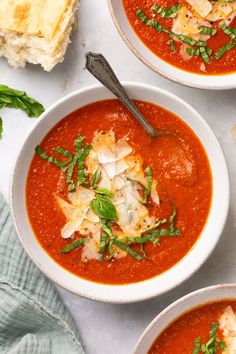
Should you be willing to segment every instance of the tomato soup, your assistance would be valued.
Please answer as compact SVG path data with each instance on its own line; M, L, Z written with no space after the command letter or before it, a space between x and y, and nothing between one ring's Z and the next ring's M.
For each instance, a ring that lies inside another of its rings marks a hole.
M183 315L167 327L156 340L148 352L148 354L171 354L169 353L182 354L215 353L222 354L226 349L232 349L232 338L236 336L236 334L231 327L236 318L235 314L236 308L236 300L228 300L206 304ZM202 351L201 346L207 344L208 351ZM231 334L229 337L228 334L231 330Z
M138 36L149 49L159 57L170 64L186 71L205 75L226 74L236 71L236 5L235 1L224 3L226 2L207 1L209 7L201 9L200 3L189 0L123 0L123 5L127 16L131 25ZM193 2L196 6L192 6Z
M104 100L83 107L65 117L47 134L36 151L29 169L26 190L26 199L29 219L34 233L44 250L61 266L78 276L92 281L109 284L125 284L137 282L153 277L171 268L191 250L204 228L210 209L212 197L212 177L209 162L203 146L192 130L179 117L163 108L147 102L135 101L141 112L154 127L168 130L175 133L155 138L151 138L126 108L117 100ZM115 161L116 186L112 191L111 182L109 178L114 162L110 161ZM79 156L75 170L71 157L76 148ZM112 153L111 146L117 140L115 160L111 159ZM72 182L72 173L79 182L75 186ZM86 203L86 215L81 218ZM133 166L129 173L127 163ZM101 170L103 183L111 184L101 185ZM108 151L104 147L108 140ZM99 152L101 145L105 150ZM83 154L79 154L83 145ZM81 158L84 154L84 164ZM120 175L118 169L123 169ZM63 164L59 163L60 157ZM82 240L81 235L86 235ZM69 161L67 167L65 161Z

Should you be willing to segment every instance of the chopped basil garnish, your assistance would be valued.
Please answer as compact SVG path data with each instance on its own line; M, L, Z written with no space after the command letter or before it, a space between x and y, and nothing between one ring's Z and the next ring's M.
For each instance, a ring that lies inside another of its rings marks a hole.
M235 29L231 27L227 27L225 23L223 22L222 21L219 25L223 32L227 35L232 39L235 40L236 38L236 29Z
M199 56L201 55L200 48L196 49L187 47L186 50L186 52L190 55L195 56ZM204 47L209 57L212 53L212 49L210 48L206 48Z
M165 8L164 8L157 5L153 5L151 9L156 12L161 16L164 18L174 18L176 17L178 12L181 8L181 4L177 4L171 7Z
M63 170L68 162L62 162L57 159L54 157L48 155L39 147L41 146L36 146L35 151L41 158L55 165L61 169L62 170Z
M95 191L96 193L102 195L112 197L113 195L113 193L109 190L105 188L99 187L100 188L96 188Z
M148 166L145 170L147 182L147 188L145 188L144 193L144 197L143 204L147 204L148 202L148 197L149 197L151 193L152 183L153 183L152 172L151 168Z
M211 35L209 36L214 36L217 32L217 30L213 28L207 27L200 27L200 33L202 34Z
M142 233L140 236L135 236L133 237L129 236L121 238L117 238L116 234L112 230L112 221L102 220L103 223L102 228L102 234L100 242L100 260L103 260L104 256L107 247L108 245L109 256L105 258L109 259L113 257L113 245L121 249L126 252L137 260L141 260L145 254L143 249L143 245L150 242L156 245L160 245L160 237L176 236L180 236L181 234L180 230L175 230L174 223L176 215L176 208L173 204L173 211L169 219L169 228L157 229L162 224L168 223L166 219L160 220ZM131 248L130 245L139 245L142 256Z
M195 339L194 344L194 348L192 354L198 354L200 350L201 346L201 338L199 337Z
M85 171L85 161L91 149L91 145L87 144L83 149L82 144L84 139L83 136L79 136L75 141L75 145L76 151L74 157L73 154L63 147L58 147L54 149L56 153L68 158L65 162L60 162L57 158L47 155L38 145L35 149L36 153L42 158L55 165L61 169L66 175L66 181L68 185L68 191L72 191L79 185L88 185L87 179L87 175ZM77 175L77 180L76 183L73 179L74 170L76 165L78 166Z
M79 239L70 244L65 247L61 249L61 253L64 254L64 253L68 253L77 248L80 246L84 245L87 240L87 238L83 238Z
M226 52L230 50L236 46L236 41L233 41L224 46L220 48L214 56L215 60L219 60Z
M219 348L220 349L224 352L227 348L224 342L220 340L217 339L217 330L219 326L219 325L217 322L212 324L209 334L209 339L206 344L202 344L201 346L201 339L200 337L196 339L195 338L194 347L192 354L197 354L201 353L210 354L216 354Z
M94 199L91 204L92 209L96 215L97 215L102 218L110 220L117 220L117 214L116 209L114 205L111 201L111 200L106 197L106 196L98 194Z
M144 258L135 251L123 243L117 240L114 240L113 243L115 245L121 249L126 252L134 258L139 261L143 259Z
M92 188L96 188L99 182L100 182L101 176L101 170L97 169L93 175L92 174L91 182L91 186Z

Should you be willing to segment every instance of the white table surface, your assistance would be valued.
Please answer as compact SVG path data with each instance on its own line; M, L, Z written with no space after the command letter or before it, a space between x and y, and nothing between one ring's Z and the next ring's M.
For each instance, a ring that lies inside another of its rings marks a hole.
M46 73L38 67L29 66L25 69L15 70L9 67L4 59L0 59L0 82L25 91L43 103L47 107L63 96L72 91L95 83L95 79L84 69L84 54L89 50L102 52L112 64L120 79L143 82L164 88L176 94L191 104L199 111L211 127L218 138L225 153L231 177L231 206L227 224L221 239L216 249L204 266L190 279L169 293L153 300L137 304L121 305L115 305L93 302L73 295L62 289L58 289L63 299L77 322L87 354L126 354L131 353L137 340L145 327L162 309L176 299L191 291L210 285L225 282L236 282L236 158L236 144L231 135L231 129L236 122L236 90L211 92L185 88L172 83L154 73L137 60L122 41L113 24L108 9L106 0L81 0L78 31L73 37L72 43L69 48L64 63L60 65L51 73ZM4 135L0 143L0 189L7 200L11 172L15 157L28 133L34 126L36 120L27 118L21 111L9 110L1 110L4 123Z

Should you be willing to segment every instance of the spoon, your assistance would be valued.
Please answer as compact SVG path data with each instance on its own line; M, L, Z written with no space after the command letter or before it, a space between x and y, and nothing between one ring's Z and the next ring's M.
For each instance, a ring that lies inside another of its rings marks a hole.
M172 166L171 171L172 171L171 176L177 183L184 185L190 185L194 184L197 178L196 175L196 164L187 150L183 140L179 135L171 131L163 129L156 129L146 120L133 102L129 97L125 89L121 84L110 65L104 56L98 53L88 52L86 55L86 67L90 73L108 89L123 103L139 122L140 122L151 137L169 136L173 138L171 146L172 152L168 153L167 151L163 152L166 156L166 166Z
M91 74L97 79L118 98L129 110L135 117L143 126L150 136L154 137L161 136L167 134L175 134L165 130L157 129L153 128L147 120L145 119L136 106L129 97L126 91L118 79L110 65L106 59L103 55L98 53L88 52L86 55L86 67Z

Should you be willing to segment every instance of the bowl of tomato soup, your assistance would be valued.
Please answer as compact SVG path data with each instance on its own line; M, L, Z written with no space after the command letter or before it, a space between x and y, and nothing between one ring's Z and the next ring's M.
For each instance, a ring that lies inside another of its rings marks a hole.
M176 354L225 353L230 354L235 352L236 332L236 284L229 284L227 285L219 285L201 289L185 296L175 302L169 306L156 317L143 333L134 351L134 354L163 354L176 353Z
M108 0L110 11L116 27L122 38L135 55L146 65L159 74L180 84L205 89L228 89L236 87L236 1L224 1L202 0L198 1L192 0L121 0Z
M12 212L20 240L31 258L47 276L61 286L76 294L103 301L114 302L134 302L156 296L178 285L200 267L213 250L222 232L227 215L229 203L229 185L227 168L222 151L213 133L198 113L189 105L177 97L165 91L144 84L126 83L126 88L142 113L154 127L170 132L158 138L151 138L124 106L103 87L95 86L77 91L62 99L46 111L26 140L17 159L12 179L11 196Z

